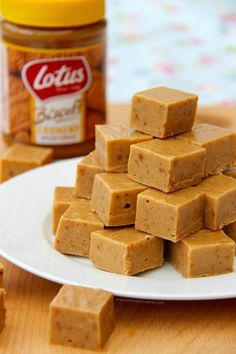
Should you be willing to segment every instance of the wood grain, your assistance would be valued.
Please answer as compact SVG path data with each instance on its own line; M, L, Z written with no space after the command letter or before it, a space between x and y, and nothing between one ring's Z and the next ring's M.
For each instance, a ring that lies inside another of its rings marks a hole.
M236 319L236 299L195 302L139 301L120 298L116 298L115 302L116 314L116 328L106 345L101 353L118 354L172 354L219 353L232 354L236 353L236 341L235 337ZM7 315L7 323L0 337L0 354L74 354L91 353L93 352L48 345L48 308L49 304L60 288L58 284L42 279L20 269L6 261L2 260L5 266L5 286L7 293L6 301ZM198 121L208 121L231 127L236 127L236 109L222 110L210 107L199 110ZM126 122L129 114L127 105L119 106L109 108L110 122Z
M159 353L163 354L198 353L225 353L230 354L236 353L236 341L235 337L236 319L236 299L216 301L188 302L165 302L139 301L120 298L116 298L115 304L116 310L116 328L102 352L113 354L152 354ZM91 353L93 352L48 345L48 305L59 289L60 285L41 279L24 271L3 260L6 269L5 280L7 295L6 305L7 309L7 323L0 337L0 353L8 354L68 354Z

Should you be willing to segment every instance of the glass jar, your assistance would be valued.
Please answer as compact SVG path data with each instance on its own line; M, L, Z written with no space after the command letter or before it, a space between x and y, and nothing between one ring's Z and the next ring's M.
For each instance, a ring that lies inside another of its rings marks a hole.
M106 43L105 0L2 0L2 11L3 19L1 25L2 44L1 49L1 105L0 110L3 135L6 141L16 141L31 144L52 147L56 158L62 158L83 155L92 150L94 146L94 126L105 122L106 108L105 83L106 63Z

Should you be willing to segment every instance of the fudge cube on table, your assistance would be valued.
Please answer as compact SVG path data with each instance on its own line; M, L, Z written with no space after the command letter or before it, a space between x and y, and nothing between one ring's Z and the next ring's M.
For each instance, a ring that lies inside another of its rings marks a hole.
M49 148L37 147L20 144L14 144L0 157L0 183L5 181L9 179L22 173L51 162L53 158L53 150Z
M69 207L70 206L72 202L76 201L78 198L75 197L74 188L72 187L57 186L54 191L53 210L53 233L56 233L57 228L59 221L61 217Z
M146 187L129 179L127 173L102 173L95 176L91 200L91 210L96 212L106 226L120 226L134 224L135 220L137 196L140 192L146 189Z
M65 213L61 217L57 229L56 236L54 244L54 248L60 252L68 254L83 256L89 257L90 243L90 235L92 231L103 229L104 225L97 215L90 210L90 201L85 199L78 198L77 201L72 203Z
M193 125L197 107L198 96L197 95L165 87L158 87L137 93L133 97L132 101L130 126L140 131L151 135L155 137L162 138L170 137L187 131L191 129Z
M100 163L98 159L97 153L98 152L94 151L88 155L84 157L77 167L77 173L75 189L75 195L78 197L89 199L91 198L92 189L95 175L104 172L104 169L102 168Z
M206 229L201 229L201 230L185 238L177 243L169 242L169 263L175 267L185 277L199 277L215 275L233 272L235 249L235 243L222 231L213 231Z
M200 184L194 187L201 193L205 194L204 226L210 229L215 230L222 229L224 225L226 225L236 221L236 180L230 177L222 175L217 175L206 178Z
M103 125L96 125L96 149L98 156L100 162L105 171L112 172L127 172L127 167L130 150L130 146L137 143L152 139L151 136L140 133L129 127L125 125L112 125L107 124Z
M225 175L236 179L236 166L230 166L230 167L223 171L222 173Z
M94 289L64 285L50 304L49 324L50 324L49 340L50 344L56 344L94 350L98 350L102 348L112 332L114 328L114 307L112 294L106 291L98 289Z
M201 229L203 225L204 207L204 194L197 191L193 187L189 187L173 193L167 194L157 190L150 188L139 194L137 200L137 208L135 226L138 229L151 234L175 242Z
M236 249L236 221L223 227L223 229L224 233L232 239L235 243L235 251Z
M205 123L193 126L192 131L186 133L178 136L177 138L186 140L196 144L206 149L205 169L204 173L205 177L218 173L234 162L236 151L236 133L228 129Z
M109 272L127 275L133 275L144 271L150 269L156 268L161 266L163 262L163 240L159 238L140 231L132 227L127 227L125 228L107 229L93 232L91 235L90 259L94 264L98 268Z
M198 146L182 140L174 138L170 138L165 140L155 139L150 141L132 145L128 165L128 173L130 178L145 185L158 189L166 193L171 192L199 183L204 175L205 149Z

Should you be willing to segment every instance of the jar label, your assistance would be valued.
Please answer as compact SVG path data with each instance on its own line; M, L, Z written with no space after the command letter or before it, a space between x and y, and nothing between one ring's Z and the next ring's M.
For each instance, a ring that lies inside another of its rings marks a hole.
M31 94L33 102L32 127L32 142L42 145L54 145L72 143L76 143L84 140L83 132L84 130L83 122L84 100L82 93L88 89L91 83L91 72L88 64L86 58L82 57L77 57L73 58L66 58L46 60L38 60L27 63L22 70L22 79L25 86Z
M27 63L23 68L22 73L22 79L29 92L38 99L42 101L49 99L49 98L71 94L84 92L90 85L91 81L91 70L85 57L76 57L74 58L68 58L45 60L38 60Z
M15 46L4 42L3 47L2 66L4 70L4 78L1 82L4 86L4 93L1 98L1 114L4 119L2 129L4 133L19 141L42 145L66 145L78 143L94 137L94 125L104 122L105 106L105 75L104 71L105 49L104 43L86 48L65 50L40 50Z

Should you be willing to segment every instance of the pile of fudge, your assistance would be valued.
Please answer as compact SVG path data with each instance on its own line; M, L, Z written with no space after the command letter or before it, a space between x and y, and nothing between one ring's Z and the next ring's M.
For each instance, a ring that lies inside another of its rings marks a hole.
M130 125L96 125L96 148L77 165L76 187L56 187L53 208L53 230L56 235L54 246L57 251L67 254L89 257L92 263L99 269L119 274L132 275L151 269L161 267L165 259L186 277L201 277L233 272L234 264L236 232L236 181L232 166L236 158L236 133L228 129L208 124L194 125L198 99L197 95L163 87L158 87L135 94L132 99Z

